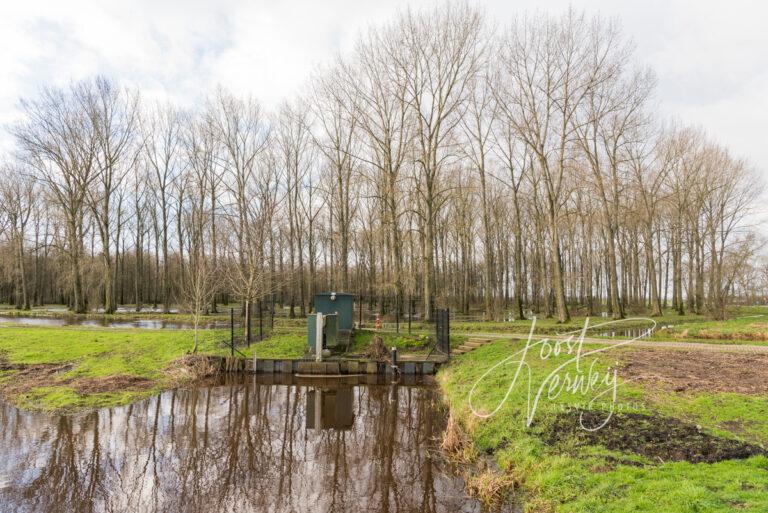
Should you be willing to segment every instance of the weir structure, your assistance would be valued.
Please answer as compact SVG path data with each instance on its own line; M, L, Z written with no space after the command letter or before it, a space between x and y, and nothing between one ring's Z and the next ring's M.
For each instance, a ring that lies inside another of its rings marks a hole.
M294 359L269 359L232 355L228 357L209 356L209 361L214 368L222 372L240 372L324 377L343 377L381 375L413 376L434 374L440 365L447 362L450 355L448 318L445 310L445 319L437 324L438 343L428 354L412 355L397 355L395 363L368 359L348 355L354 333L354 295L341 292L322 292L314 295L314 313L308 315L306 357Z

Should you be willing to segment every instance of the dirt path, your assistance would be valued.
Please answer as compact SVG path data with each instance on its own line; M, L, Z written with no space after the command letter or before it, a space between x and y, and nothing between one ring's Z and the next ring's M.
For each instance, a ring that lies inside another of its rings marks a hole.
M643 340L634 341L627 345L637 348L658 348L678 350L690 350L716 352L768 354L768 345L732 344L717 344L690 342ZM514 333L489 333L467 332L452 332L457 335L480 338L507 339L519 339L523 340L528 338L528 334ZM585 337L584 343L613 346L621 344L625 340ZM537 340L545 338L553 340L563 340L569 337L565 335L536 335L532 337Z

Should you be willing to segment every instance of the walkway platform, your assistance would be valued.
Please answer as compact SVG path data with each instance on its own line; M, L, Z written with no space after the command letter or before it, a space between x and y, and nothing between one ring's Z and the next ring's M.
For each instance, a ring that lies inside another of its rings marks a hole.
M350 375L384 375L395 373L391 365L386 362L361 359L330 359L320 362L308 359L267 359L236 357L208 356L209 362L221 372L236 372L274 374L289 374L327 376ZM398 357L398 367L401 375L433 375L440 366L449 360L443 355L403 355Z

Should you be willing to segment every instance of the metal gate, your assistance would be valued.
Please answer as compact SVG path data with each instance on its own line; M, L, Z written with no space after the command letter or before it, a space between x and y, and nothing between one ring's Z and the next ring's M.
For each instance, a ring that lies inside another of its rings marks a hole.
M450 357L450 320L449 309L438 309L436 317L436 349L446 355Z

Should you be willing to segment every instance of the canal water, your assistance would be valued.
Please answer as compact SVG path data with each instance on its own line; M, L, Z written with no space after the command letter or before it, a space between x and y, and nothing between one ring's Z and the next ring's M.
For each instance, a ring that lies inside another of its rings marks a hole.
M299 381L289 376L283 385L267 381L272 377L242 376L231 382L170 391L132 405L71 416L25 413L6 403L0 403L0 512L264 512L475 512L481 509L477 502L465 496L462 480L454 475L439 455L439 438L447 417L437 388L429 383L346 385L333 381Z

